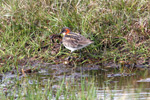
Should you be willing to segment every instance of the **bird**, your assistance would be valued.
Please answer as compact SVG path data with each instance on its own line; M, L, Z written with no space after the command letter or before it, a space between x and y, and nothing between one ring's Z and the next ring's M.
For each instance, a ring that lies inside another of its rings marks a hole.
M72 32L70 28L66 27L63 27L61 33L59 33L63 35L62 42L62 43L65 47L66 48L70 50L71 50L71 54L69 55L68 59L70 59L70 57L74 51L79 50L80 50L80 58L81 56L81 49L93 43L95 43L89 39L87 39L87 38L83 36L79 33Z

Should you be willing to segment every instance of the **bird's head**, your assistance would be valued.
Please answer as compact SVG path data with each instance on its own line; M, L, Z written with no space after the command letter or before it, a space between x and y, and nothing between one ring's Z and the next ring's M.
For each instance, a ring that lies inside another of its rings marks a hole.
M63 28L62 29L62 30L60 34L63 34L63 36L71 32L70 28L66 27L65 27Z

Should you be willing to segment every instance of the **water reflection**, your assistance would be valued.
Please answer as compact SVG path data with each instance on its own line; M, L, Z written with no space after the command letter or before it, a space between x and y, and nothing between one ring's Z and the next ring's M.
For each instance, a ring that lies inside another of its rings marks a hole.
M145 99L150 99L150 78L149 71L134 71L129 73L125 72L120 72L120 71L113 68L108 69L104 69L99 66L93 65L93 67L88 67L88 65L80 67L72 67L61 64L59 65L51 65L41 66L40 64L40 67L37 72L36 72L28 74L27 75L25 79L23 75L18 76L17 74L13 73L6 73L1 79L0 89L4 91L1 92L5 92L8 88L9 87L13 88L13 84L15 87L15 79L23 80L19 82L22 87L23 86L28 82L28 84L40 84L43 88L44 89L44 85L46 85L49 80L53 83L51 87L55 90L61 86L57 84L60 82L64 79L64 84L69 87L76 87L80 85L83 78L84 79L89 83L87 84L92 84L94 79L95 89L96 87L97 98L99 98L107 100L122 100Z

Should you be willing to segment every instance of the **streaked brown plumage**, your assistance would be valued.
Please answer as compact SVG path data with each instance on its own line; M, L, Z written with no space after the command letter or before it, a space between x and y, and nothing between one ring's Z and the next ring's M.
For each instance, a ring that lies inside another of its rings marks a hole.
M92 43L94 42L90 40L81 35L82 34L71 32L70 28L66 27L64 27L61 32L63 35L63 37L62 42L65 47L70 50L71 50L71 53L76 50L82 49L83 48L87 46Z

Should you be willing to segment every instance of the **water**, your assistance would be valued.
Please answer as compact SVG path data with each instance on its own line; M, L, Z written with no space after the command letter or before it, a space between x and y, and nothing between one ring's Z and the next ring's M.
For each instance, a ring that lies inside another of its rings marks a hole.
M106 69L96 65L87 65L80 67L74 67L67 65L62 65L64 64L55 65L46 64L42 65L39 65L37 68L37 65L33 66L34 71L29 71L31 67L26 67L26 70L24 67L25 74L21 74L21 69L19 69L20 71L18 75L16 70L9 72L8 71L5 75L1 75L1 78L0 91L6 94L7 97L12 96L11 91L15 90L16 86L16 80L19 80L19 84L22 86L26 86L27 83L31 85L36 84L40 84L43 90L45 89L44 86L48 84L47 83L50 79L52 83L52 89L56 90L61 87L58 83L64 80L64 84L69 87L76 87L80 84L81 84L82 79L86 79L86 82L88 82L88 84L95 84L94 86L96 90L97 98L99 100L98 98L100 98L103 100L133 100L135 99L146 100L150 99L150 75L148 70L132 70L132 72L127 70L120 70L113 68ZM16 99L18 94L16 92ZM62 94L61 99L63 99L63 95ZM75 91L78 92L78 91L79 90ZM85 93L86 95L86 90Z

